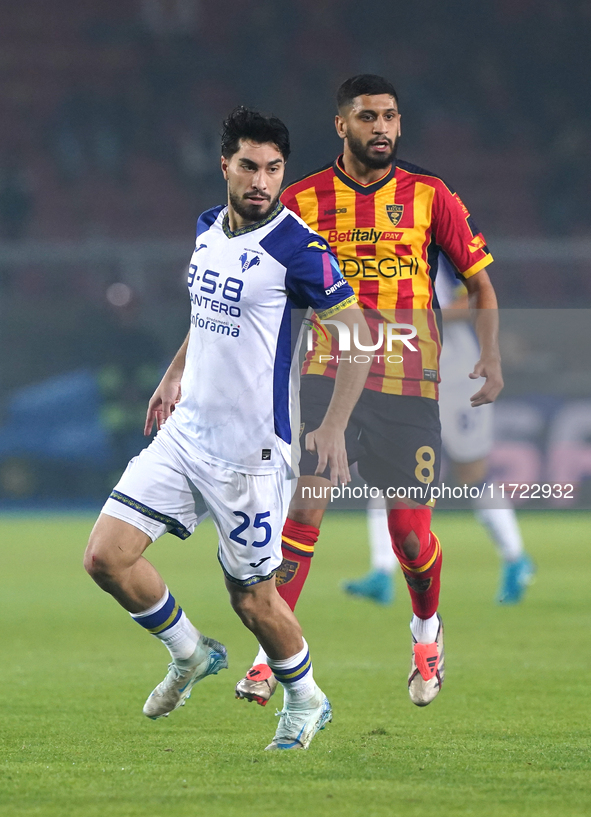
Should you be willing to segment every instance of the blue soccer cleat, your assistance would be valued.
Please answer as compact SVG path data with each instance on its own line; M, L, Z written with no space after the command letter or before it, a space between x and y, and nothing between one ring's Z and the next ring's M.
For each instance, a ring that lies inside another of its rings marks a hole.
M280 719L276 733L271 743L267 746L265 750L282 750L307 749L314 736L326 726L332 719L332 710L328 700L320 688L316 686L313 698L299 705L285 704L283 710L277 713Z
M153 691L147 699L142 712L148 717L154 720L161 717L166 717L171 712L184 705L191 694L191 690L196 683L209 675L217 674L220 670L228 667L226 648L218 642L205 636L201 636L197 645L196 649L191 658L178 664L174 662L169 664L167 676Z
M505 562L502 575L502 585L497 599L499 603L506 604L518 604L522 599L528 586L533 582L536 570L535 566L529 556L524 554L516 562Z
M366 576L359 579L347 582L343 585L343 589L347 594L367 598L379 604L384 605L392 604L394 597L394 584L391 574L380 570L372 570Z

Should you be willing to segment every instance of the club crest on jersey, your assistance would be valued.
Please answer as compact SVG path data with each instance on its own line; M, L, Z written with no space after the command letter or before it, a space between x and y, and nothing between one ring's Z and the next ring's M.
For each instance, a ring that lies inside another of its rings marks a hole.
M260 259L258 255L254 255L249 259L247 252L244 252L239 258L241 265L241 271L244 273L249 269L260 264Z
M280 586L289 583L295 576L299 568L299 562L290 560L284 559L275 574L276 578L276 586Z
M399 223L402 217L404 209L404 204L387 204L385 206L387 214L393 226L397 226Z

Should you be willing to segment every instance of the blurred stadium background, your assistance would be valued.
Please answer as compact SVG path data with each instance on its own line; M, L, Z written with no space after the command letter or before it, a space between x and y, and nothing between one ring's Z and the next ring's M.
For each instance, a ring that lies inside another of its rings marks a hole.
M577 0L495 0L485 4L376 0L366 9L353 0L301 0L217 3L212 0L22 0L18 3L1 0L0 43L0 506L99 502L127 460L144 442L140 432L147 398L186 331L188 311L184 275L198 213L224 199L218 148L220 121L236 103L254 106L281 116L292 130L293 150L287 182L333 159L340 145L332 127L335 89L345 77L363 71L383 73L399 88L404 133L399 155L438 173L459 190L486 236L497 261L492 270L502 306L515 312L503 342L508 386L498 412L499 433L531 454L527 481L545 479L548 440L564 438L575 411L579 478L591 469L588 359L569 314L591 304L591 166L589 90L591 71L591 3ZM550 309L558 326L570 328L570 335L543 348L534 331L549 320Z

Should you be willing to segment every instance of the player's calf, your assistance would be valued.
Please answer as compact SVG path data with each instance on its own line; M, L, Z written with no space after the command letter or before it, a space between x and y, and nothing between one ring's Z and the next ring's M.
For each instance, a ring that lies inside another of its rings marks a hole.
M423 507L396 507L389 512L388 523L394 550L400 562L409 590L414 614L421 619L429 619L436 613L439 601L442 557L441 547L438 539L430 530L431 509Z

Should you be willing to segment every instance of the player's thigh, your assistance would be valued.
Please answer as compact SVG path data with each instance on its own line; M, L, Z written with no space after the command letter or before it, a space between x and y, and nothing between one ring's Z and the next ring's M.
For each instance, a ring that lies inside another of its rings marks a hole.
M143 532L153 542L167 532L185 540L208 512L202 496L191 481L191 458L182 451L169 434L165 437L163 430L147 448L131 461L103 507L102 513L133 526Z
M152 541L147 534L135 526L117 518L101 513L98 518L90 535L84 558L84 565L88 573L102 573L129 568L140 558Z
M460 485L464 484L469 485L480 484L485 481L487 474L488 467L486 457L480 459L464 463L456 462L453 463L457 481Z
M256 617L260 614L274 614L277 607L285 604L278 595L275 580L261 581L245 586L239 584L225 576L225 582L232 606L239 612L245 612Z
M332 485L327 478L308 475L304 475L299 478L289 506L288 517L295 522L306 524L319 528L326 508L330 500Z
M359 474L372 486L382 489L387 500L410 500L422 505L431 504L430 487L438 483L441 464L441 431L437 401L426 398L384 394L366 391L362 397L364 413L364 424L360 440L363 445L363 451L359 458Z
M331 400L334 389L334 379L328 376L314 375L305 375L301 378L300 393L300 411L301 417L300 432L301 456L299 468L301 476L315 476L318 463L318 457L316 453L308 452L305 448L305 438L308 433L315 430L321 425ZM354 409L345 433L345 441L349 465L356 462L360 452L358 440L360 431L359 419ZM326 479L329 486L329 468L327 467L322 476Z
M219 535L218 557L227 580L243 587L270 580L282 562L281 535L295 481L287 480L285 467L269 474L261 475L244 474L204 463L197 463L202 470L202 475L196 475L196 483L202 493Z

